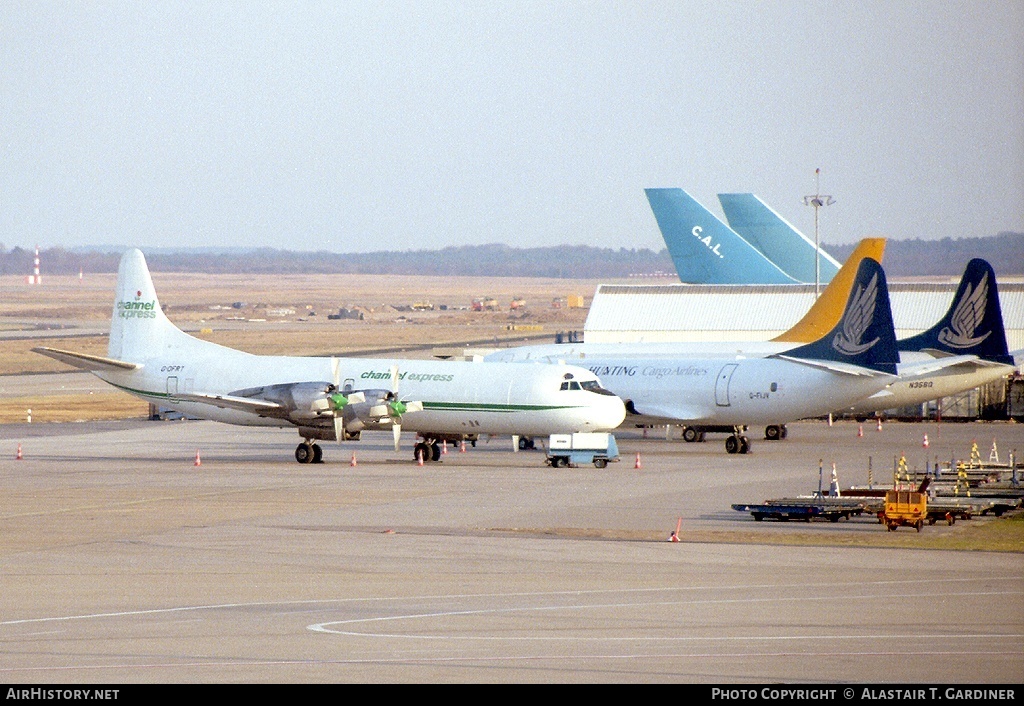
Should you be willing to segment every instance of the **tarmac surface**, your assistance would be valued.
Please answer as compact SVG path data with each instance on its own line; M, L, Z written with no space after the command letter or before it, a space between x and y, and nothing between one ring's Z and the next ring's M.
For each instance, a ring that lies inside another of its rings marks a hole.
M540 450L513 453L509 438L486 440L421 467L411 460L412 434L395 453L389 434L367 434L359 443L323 444L325 464L301 465L294 462L295 431L240 428L198 421L0 425L0 681L19 684L240 683L927 683L1014 684L1024 682L1024 554L926 548L926 542L999 520L988 517L889 533L871 517L839 522L756 522L730 505L827 490L834 462L841 485L890 482L895 458L904 454L911 468L968 457L974 441L987 460L994 441L1002 459L1024 446L1024 427L1012 424L885 424L882 430L855 422L790 424L786 441L768 442L751 429L752 454L726 455L723 434L694 445L633 429L617 434L622 461L605 468L551 469ZM681 542L666 542L678 525Z

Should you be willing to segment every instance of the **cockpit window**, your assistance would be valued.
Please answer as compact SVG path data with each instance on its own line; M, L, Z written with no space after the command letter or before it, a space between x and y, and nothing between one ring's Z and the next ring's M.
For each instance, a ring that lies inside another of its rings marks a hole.
M572 381L566 381L561 383L560 390L582 390L580 383L574 380Z
M611 396L614 396L614 393L600 386L600 384L595 380L581 382L582 389L599 394Z

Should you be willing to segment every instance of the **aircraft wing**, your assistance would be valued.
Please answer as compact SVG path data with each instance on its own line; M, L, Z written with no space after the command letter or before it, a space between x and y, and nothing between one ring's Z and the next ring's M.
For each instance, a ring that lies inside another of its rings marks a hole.
M142 368L142 364L136 364L105 357L79 353L46 347L37 347L30 350L80 369L90 371L114 371L133 370Z
M219 395L200 393L177 393L172 396L182 401L195 402L212 405L220 408L233 409L262 416L287 416L288 409L280 403L259 399L232 396L228 395Z
M641 404L639 409L631 402L627 407L628 413L624 423L637 423L657 425L693 421L701 419L702 415L699 410L680 404Z

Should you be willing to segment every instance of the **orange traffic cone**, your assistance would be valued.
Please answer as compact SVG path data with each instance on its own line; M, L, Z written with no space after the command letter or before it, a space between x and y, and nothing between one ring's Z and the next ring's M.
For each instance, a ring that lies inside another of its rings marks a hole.
M21 444L18 444L16 454L16 460L22 460L23 458L22 449Z
M465 453L466 451L466 447L465 440L462 440L460 446L460 453Z
M929 442L928 435L924 433L922 444L924 448L928 448L929 446Z
M827 423L828 421L828 426L831 427L833 426L833 417L832 413L829 413Z
M881 417L877 418L877 422L876 431L882 431L882 422Z
M858 431L857 436L859 437L863 437L863 429L862 425L859 425L858 427Z
M448 453L446 440L443 440L442 445L442 449L441 451L442 455L446 455Z
M351 456L350 465L352 467L356 467L357 465L356 455L354 451Z
M679 517L677 523L676 530L671 533L668 542L679 542L679 533L681 526L681 517Z
M634 469L641 469L642 467L639 451L638 453L637 451L636 456Z
M421 451L417 451L416 458L417 456L417 465L419 466L423 466L424 464L423 455Z
M197 467L201 465L200 453L198 449L197 449L194 462L194 466L196 466Z

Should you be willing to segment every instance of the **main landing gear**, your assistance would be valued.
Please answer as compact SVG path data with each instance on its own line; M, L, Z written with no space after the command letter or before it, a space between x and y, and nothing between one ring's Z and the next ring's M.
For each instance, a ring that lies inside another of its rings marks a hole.
M437 441L431 440L426 440L417 443L414 447L414 460L418 462L421 460L424 462L439 461L441 456L441 449Z
M725 446L727 453L732 454L740 453L741 454L747 454L750 450L750 444L748 438L741 434L741 428L737 427L733 435L730 435L725 442Z
M305 464L310 463L323 463L322 448L317 444L307 440L297 446L295 453L296 462Z

